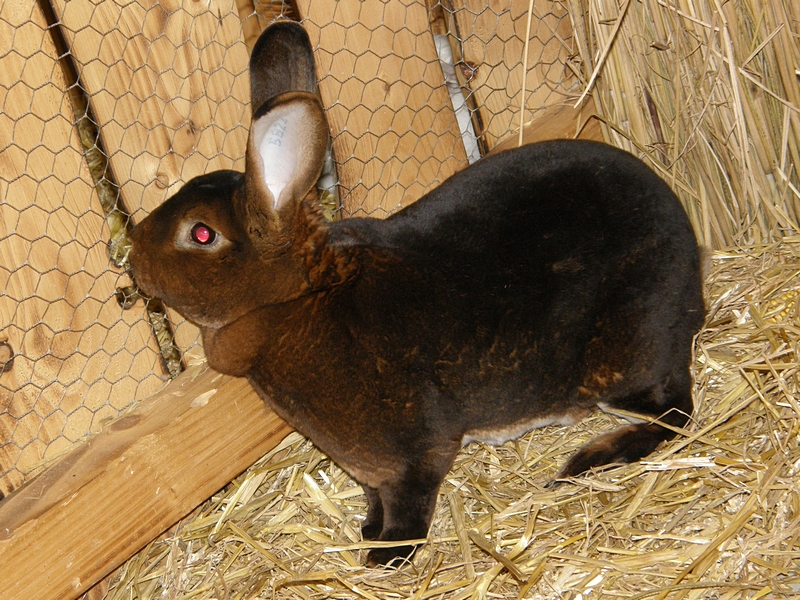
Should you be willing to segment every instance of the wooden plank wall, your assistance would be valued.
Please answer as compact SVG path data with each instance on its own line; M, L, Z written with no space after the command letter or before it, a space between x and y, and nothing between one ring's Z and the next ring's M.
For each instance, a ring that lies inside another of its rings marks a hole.
M0 4L0 215L0 336L16 354L12 364L0 376L0 493L17 487L42 459L53 456L90 431L99 431L104 421L138 398L147 397L162 385L162 370L150 329L140 310L123 313L113 297L119 274L109 268L105 242L109 235L75 129L63 75L56 63L58 54L47 31L47 24L37 4L21 0L7 0Z
M108 156L109 165L120 188L124 204L137 222L194 176L218 169L243 169L245 147L249 125L249 83L247 71L248 50L243 41L239 11L232 0L214 0L208 3L184 2L131 2L121 6L113 2L94 3L88 0L54 0L54 8L92 106ZM171 312L177 346L183 349L198 346L198 329Z
M345 215L383 217L418 198L467 164L461 135L450 102L429 25L428 11L424 3L393 0L340 0L336 2L322 2L318 0L298 0L297 6L315 48L320 92L333 138L334 156L339 163L340 191Z
M105 245L109 235L75 129L68 89L46 16L33 4L20 0L6 0L0 4L0 336L17 355L0 378L0 493L16 487L45 459L61 451L135 400L149 395L163 383L164 373L141 306L123 313L112 296L125 277L109 266ZM242 168L249 119L248 50L265 24L289 10L281 3L248 0L93 2L89 0L53 0L52 11L96 120L108 161L108 171L120 188L121 201L136 222L195 175L221 168ZM321 96L326 107L339 172L345 215L385 215L414 200L466 165L465 153L437 57L430 28L431 15L425 3L394 0L299 0L291 11L308 29L317 56ZM470 0L460 0L447 14L460 58L479 68L463 83L479 101L489 147L513 128L513 113L505 106L520 88L520 67L504 66L518 61L526 3L512 3L485 22L485 10ZM531 51L530 89L536 89L542 78L562 79L567 21L553 14L542 18L547 41ZM196 329L175 317L179 347L198 350ZM544 68L533 63L546 56Z
M528 31L528 2L513 0L428 0L436 7L431 10L442 22L436 24L439 32L447 34L455 57L460 66L456 72L469 103L475 112L473 125L485 151L490 150L520 127L520 96L523 80L523 60L526 36L529 41L524 115L522 121L527 125L544 108L567 103L577 92L577 78L567 64L576 52L571 43L571 24L565 5L558 2L534 2L530 31Z

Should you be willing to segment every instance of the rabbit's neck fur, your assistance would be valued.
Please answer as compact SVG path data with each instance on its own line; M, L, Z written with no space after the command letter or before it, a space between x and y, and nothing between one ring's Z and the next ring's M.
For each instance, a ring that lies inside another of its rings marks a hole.
M209 363L215 370L235 376L243 376L250 371L262 346L274 328L264 323L281 323L294 311L298 302L315 301L308 296L322 297L335 288L353 279L359 269L358 253L351 248L330 243L330 228L314 196L300 203L296 217L296 226L293 236L293 250L280 270L287 282L282 300L275 302L269 302L238 316L234 320L214 327L200 326Z
M264 324L264 309L260 308L250 312L236 320L220 328L207 328L201 327L203 342L209 365L214 369L222 373L239 377L245 376L251 370L266 336L270 335L269 326ZM281 308L287 308L288 304L270 307L275 319L280 320L283 316Z
M303 269L311 292L323 291L342 284L354 277L359 268L357 254L344 247L330 243L330 227L323 215L317 197L315 196L300 203L298 216L299 230L296 237L300 241L300 254L303 260Z

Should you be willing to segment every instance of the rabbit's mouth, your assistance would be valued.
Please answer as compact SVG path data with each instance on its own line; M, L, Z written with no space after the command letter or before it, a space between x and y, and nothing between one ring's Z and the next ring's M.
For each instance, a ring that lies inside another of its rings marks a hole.
M146 275L149 269L143 268L140 262L141 256L132 249L129 255L130 274L137 289L139 296L146 301L156 298L163 299L163 290L150 279Z
M240 265L227 265L223 270L207 264L199 266L189 258L166 255L157 251L151 252L149 246L136 245L135 240L129 255L130 274L138 289L139 296L147 302L157 299L200 328L212 330L223 328L264 305L264 299L249 291L254 285L243 272ZM290 296L282 295L284 299Z
M173 301L172 295L168 291L168 285L164 285L157 277L153 277L152 274L162 272L161 270L152 268L160 261L152 258L149 254L137 251L137 245L133 243L128 257L129 265L129 273L137 289L138 295L146 302L157 299L180 311L179 307Z

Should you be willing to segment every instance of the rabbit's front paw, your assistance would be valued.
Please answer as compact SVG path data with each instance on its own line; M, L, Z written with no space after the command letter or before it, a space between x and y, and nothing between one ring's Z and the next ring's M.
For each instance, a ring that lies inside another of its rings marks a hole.
M416 550L416 546L410 545L405 545L387 548L379 548L371 550L367 557L367 566L373 567L400 568L404 564L411 559Z

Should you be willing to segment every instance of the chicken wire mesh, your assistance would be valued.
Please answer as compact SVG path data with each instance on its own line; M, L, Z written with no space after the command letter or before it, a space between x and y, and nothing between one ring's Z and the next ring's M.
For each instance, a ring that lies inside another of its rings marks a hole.
M29 3L24 0L6 0L0 4L0 426L0 493L15 489L39 467L134 402L154 392L185 363L202 357L196 328L154 302L139 302L125 270L126 231L194 176L220 168L243 169L249 118L248 49L266 25L278 18L301 19L309 33L317 59L319 87L331 133L332 159L322 198L333 218L369 215L383 217L409 203L488 151L542 108L563 103L577 92L575 53L566 3L536 3L529 20L529 3L516 0L366 1L301 0L293 5L246 0L96 2L81 0Z

